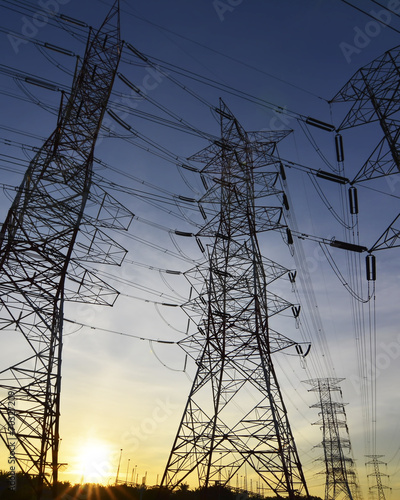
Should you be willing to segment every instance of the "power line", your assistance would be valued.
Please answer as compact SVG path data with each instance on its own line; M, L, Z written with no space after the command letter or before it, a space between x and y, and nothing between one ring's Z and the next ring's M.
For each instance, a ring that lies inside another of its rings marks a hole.
M356 10L371 18L380 23L382 23L382 21L373 15L371 13L364 10L359 7L352 4L349 1L345 0L341 0L342 2ZM389 24L385 24L385 26L399 34L400 34L400 31Z
M66 318L64 318L64 321L83 327L91 329L119 335L137 339L140 340L153 342L163 344L177 344L178 342L144 337L115 330L108 329L97 326L90 325L80 322Z
M386 10L387 10L391 13L392 13L398 17L400 17L400 14L395 12L394 10L390 9L388 5L385 5L381 3L376 0L369 0L377 5L378 5Z
M265 75L278 81L315 97L326 102L326 99L310 91L288 81L254 66L250 64L220 51L202 43L180 34L172 30L131 12L125 9L120 9L125 13L159 29L166 32L173 34L173 35L197 45L209 51L217 54L236 63ZM103 4L110 5L106 2L100 0Z

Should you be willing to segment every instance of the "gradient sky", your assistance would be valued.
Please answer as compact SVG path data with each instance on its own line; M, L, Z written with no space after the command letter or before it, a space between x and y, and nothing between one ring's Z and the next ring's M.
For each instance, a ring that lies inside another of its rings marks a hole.
M173 241L168 233L142 220L183 231L194 231L186 217L201 221L199 214L171 203L169 214L137 197L109 189L136 217L128 232L111 235L129 251L122 267L101 266L100 273L122 293L113 308L66 304L66 321L63 365L60 461L68 464L62 471L61 480L113 483L122 448L120 478L147 475L147 484L155 484L163 472L191 384L195 365L189 361L184 373L185 356L180 347L135 339L114 332L177 342L185 335L187 316L178 308L158 306L146 300L183 304L189 295L189 284L183 275L161 274L158 268L185 272L202 259L195 240L176 237ZM339 125L347 105L328 105L329 101L358 69L397 44L400 19L371 1L352 1L389 24L384 27L339 0L222 1L202 0L122 0L121 25L122 38L156 61L165 61L300 114ZM311 424L319 419L315 396L302 381L327 374L345 379L342 387L354 456L365 496L368 486L365 455L372 450L364 419L366 410L360 390L355 329L349 293L335 275L316 241L303 240L305 259L317 301L310 308L321 317L324 333L314 331L313 345L306 369L294 352L277 355L275 360L293 431L311 493L323 495L323 464L317 460L322 455L320 426ZM377 334L377 378L376 419L377 453L384 455L394 499L400 488L399 370L398 291L399 267L396 249L377 253L378 270L376 302ZM0 1L2 65L69 86L75 58L39 49L31 43L11 44L7 29L83 54L84 43L67 32L68 24L34 26L31 13L11 12L6 1ZM221 96L246 130L294 129L278 148L283 159L316 168L327 168L318 152L335 164L334 134L310 127L311 138L306 137L296 119L175 74L174 76L215 107ZM198 198L204 191L199 177L118 138L101 138L95 155L122 173L98 166L97 173L125 187L155 192L150 183L177 195ZM0 74L1 137L37 146L55 127L59 93L25 84L22 88L2 70ZM134 84L148 89L148 95L204 132L219 135L218 124L209 108L146 66L121 61L120 72ZM306 173L287 168L292 223L295 218L300 232L326 238L346 239L341 226L320 199ZM397 214L400 186L395 176L360 188L360 244L371 247ZM184 159L207 146L207 140L167 128L128 114L125 122ZM346 173L350 179L359 169L380 135L374 127L343 132ZM56 4L62 13L96 27L101 23L110 0L64 0ZM259 236L263 254L293 270L295 263L280 235L266 234ZM1 369L8 367L10 358L17 360L21 342L11 332L2 332L2 341L8 345L0 354ZM1 183L16 187L22 179L23 168L16 165L11 173L7 160L1 157ZM340 186L320 180L319 184L331 207L341 213ZM301 339L293 318L282 318L276 326L289 337ZM14 194L9 188L0 193L0 220L4 220ZM1 154L30 159L32 153L1 143ZM335 248L331 255L348 281L345 252ZM288 280L276 285L273 291L297 302ZM142 112L162 114L146 101L130 99L130 105ZM107 116L107 121L122 137L129 134ZM24 137L4 129L9 126L33 135ZM143 239L177 254L163 252L144 244ZM114 91L128 93L128 89L117 79ZM139 63L125 47L126 60ZM322 348L317 339L324 337L328 347ZM25 2L41 11L40 2ZM367 282L363 279L363 297L367 292ZM15 99L10 93L26 98Z

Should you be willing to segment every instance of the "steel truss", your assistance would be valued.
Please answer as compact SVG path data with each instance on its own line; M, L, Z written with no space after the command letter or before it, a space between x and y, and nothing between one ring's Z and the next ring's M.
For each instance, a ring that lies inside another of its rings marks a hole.
M368 477L374 476L377 483L369 488L371 492L375 490L377 492L377 496L378 500L385 500L386 498L384 490L387 489L391 490L392 489L382 483L382 476L390 477L386 474L380 472L380 465L388 465L380 460L384 455L366 455L366 457L372 459L365 464L367 465L372 465L374 472L368 475Z
M390 175L399 175L400 165L400 87L399 83L400 71L400 46L396 46L357 71L341 90L335 96L331 102L336 103L343 102L352 103L351 108L347 113L337 131L377 122L382 130L382 137L366 161L353 180L352 184ZM399 240L400 232L400 213L373 245L370 249L370 252L387 248L400 246Z
M358 182L395 173L400 170L400 88L399 84L400 66L400 46L388 51L367 65L359 69L340 91L332 99L331 103L346 102L352 103L351 109L347 113L338 129L338 131L374 122L378 122L383 132L383 136L371 155L356 176L353 182Z
M272 353L296 343L269 328L269 317L294 305L266 290L270 283L289 272L283 267L261 256L256 232L284 228L282 207L258 205L260 199L270 196L283 195L277 186L278 177L276 160L273 156L276 144L289 132L246 133L222 100L219 111L221 126L221 139L190 159L205 163L202 173L205 179L212 179L213 185L199 203L208 205L208 214L214 206L216 214L197 235L199 239L208 236L213 238L213 244L209 246L207 263L188 272L187 277L199 295L185 305L190 317L200 316L195 334L184 339L180 345L196 361L197 371L168 461L161 485L171 489L191 479L203 487L219 484L234 487L239 475L243 475L243 483L238 489L248 489L247 474L256 474L259 491L266 489L293 499L300 491L308 495L306 483L272 360Z
M320 409L319 416L322 418L314 425L320 425L323 435L321 446L324 451L324 455L321 459L325 465L325 500L357 500L361 498L361 492L358 479L356 472L354 461L349 454L351 450L351 446L346 418L345 408L345 403L335 400L332 396L332 392L338 392L341 400L342 394L339 383L345 379L335 378L321 378L305 381L313 387L308 391L318 392L319 402L310 407Z
M128 226L132 215L121 209L120 204L100 188L91 189L94 148L111 91L121 53L121 44L119 32L119 5L117 0L99 30L90 32L84 57L75 75L70 95L63 97L56 128L31 161L0 233L0 328L19 343L21 351L16 354L10 347L11 366L0 372L0 435L8 450L13 461L31 481L39 499L45 485L53 487L55 496L58 475L59 461L58 457L63 317L65 300L104 304L113 304L118 293L84 266L85 262L106 262L119 264L126 252L102 231L102 227L123 228ZM88 201L89 211L84 213Z

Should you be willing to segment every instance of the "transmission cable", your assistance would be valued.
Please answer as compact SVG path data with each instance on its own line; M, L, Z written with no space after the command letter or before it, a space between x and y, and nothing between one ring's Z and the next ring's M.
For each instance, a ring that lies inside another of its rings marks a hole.
M151 183L145 181L130 174L126 174L127 177L143 185L146 185L159 192L164 193L163 195L148 192L131 188L125 185L123 186L108 180L94 172L93 179L94 183L100 187L103 186L107 192L110 189L130 195L143 200L161 210L181 220L188 221L188 218L165 208L164 204L169 204L179 208L183 205L186 210L198 211L197 206L193 206L196 200L181 196L166 190ZM0 142L6 145L37 153L41 148L9 139L0 139ZM27 161L11 155L0 155L5 157L8 163L12 162L25 168L31 160L30 156ZM124 175L123 171L112 167L103 161L96 159L94 160L104 167ZM152 225L153 222L135 215L136 220ZM176 230L164 226L158 225L161 230L176 232ZM14 170L7 167L0 167L4 170L13 172ZM193 221L189 221L197 227L201 226ZM4 129L8 131L9 127L2 127ZM15 129L9 129L15 132Z
M298 238L294 238L293 242L295 251L293 254L296 265L296 269L298 269L305 294L305 298L313 327L310 332L312 338L316 335L318 345L321 351L322 360L325 362L328 374L335 374L333 362L330 353L327 339L319 312L318 306L309 272L305 265L306 261L305 254L301 242ZM294 210L289 210L286 216L290 221L290 225L297 233L297 222ZM281 182L285 193L289 201L289 206L292 206L288 183L285 179L281 178ZM320 357L316 357L316 363L317 373L324 374L322 369Z
M163 367L164 367L171 371L178 372L182 372L186 373L187 359L187 354L185 355L185 359L184 363L183 370L175 369L170 367L162 361L155 351L152 344L154 342L151 340L149 340L149 346L152 353Z
M339 224L348 229L349 229L353 228L351 226L347 226L346 223L339 215L328 200L326 196L315 178L311 173L308 173L308 176L313 186L319 197L328 210L331 214L339 223Z
M332 165L328 160L323 154L313 137L308 128L307 125L303 124L303 120L298 120L298 122L304 134L309 141L312 146L317 153L325 164L333 171L334 171L334 169Z
M395 12L395 11L390 9L389 6L386 6L376 0L369 0L372 2L388 11L398 17L400 17L400 14Z
M133 13L125 9L120 9L124 12L133 17L151 25L157 28L170 33L178 37L195 44L207 50L217 54L223 57L248 68L256 71L280 82L304 92L326 102L328 101L320 96L312 92L301 87L276 76L252 65L215 49L200 42L198 42L190 38L175 32L163 26L157 24L143 17Z
M372 296L369 296L365 299L358 295L354 289L348 284L346 279L343 276L328 249L325 245L319 244L325 256L327 261L337 277L346 290L349 292L352 297L358 301L363 303L367 303L371 300Z
M199 82L211 87L218 89L252 103L280 113L285 114L295 119L305 122L309 121L310 117L290 110L286 107L280 106L260 98L253 96L246 92L234 88L226 84L219 83L214 80L197 75ZM189 91L188 87L181 83L177 80L172 78L169 74L164 72L164 76L180 87L185 91ZM217 108L203 99L203 103L213 111L218 113L218 108ZM136 51L150 63L151 59L145 55ZM189 92L198 99L200 99L200 95L192 91ZM158 64L153 66L160 72ZM196 75L195 73L188 71L189 74ZM193 76L188 78L194 79ZM203 82L199 79L205 80Z
M381 20L380 20L376 17L370 13L364 10L359 7L352 4L349 1L345 0L341 0L342 2L356 10L373 19L379 23L381 23ZM400 34L400 31L389 24L385 24L385 26L399 34Z
M38 5L32 3L25 0L19 0L17 5L14 1L6 0L0 0L3 4L7 4L12 6L3 5L3 8L10 10L23 15L27 13L31 13L34 15L38 13ZM59 20L64 23L66 22L74 25L74 29L83 31L84 29L87 34L87 29L90 28L88 24L82 21L75 19L69 17L61 13L51 13L51 14L55 22L48 16L47 24L54 27L59 28ZM17 10L17 6L19 7L21 4L26 6L25 9ZM42 10L46 13L45 9ZM76 36L80 35L74 34Z
M53 57L46 51L40 46L37 45L36 47L39 52L54 66L58 69L66 74L71 77L73 77L75 73L76 72L69 69L65 66L57 62L57 60Z
M132 288L138 289L144 292L160 297L164 297L173 302L176 298L167 294L154 289L144 285L116 276L103 270L96 272L96 276L104 277L109 280L112 280L116 282ZM158 302L159 305L166 305L174 307L181 304L176 304L172 302L170 303L166 303ZM150 300L149 302L155 302Z
M72 319L64 318L66 322L84 327L89 329L96 330L119 335L137 339L145 341L149 341L162 344L176 344L179 342L174 341L155 339L127 333L109 329L80 322Z

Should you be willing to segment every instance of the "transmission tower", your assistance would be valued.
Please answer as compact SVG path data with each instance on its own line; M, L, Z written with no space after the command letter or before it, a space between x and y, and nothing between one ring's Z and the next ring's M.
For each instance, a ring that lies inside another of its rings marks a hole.
M282 207L266 207L257 205L262 197L282 194L276 186L278 178L276 161L272 156L277 142L286 136L288 132L246 133L222 100L220 106L221 139L191 158L206 164L202 171L203 180L211 179L215 183L200 202L202 214L217 213L198 234L199 245L205 251L199 237L211 237L214 243L207 247L207 263L187 272L187 277L199 295L186 305L189 317L198 314L197 333L182 340L181 345L196 362L197 370L161 484L171 489L193 476L201 488L216 484L227 485L235 476L239 489L239 473L243 478L242 489L247 489L247 474L253 472L266 490L293 498L301 492L308 494L306 483L272 360L272 354L296 343L269 328L269 318L293 305L267 290L269 283L289 272L285 268L261 256L256 232L283 228Z
M390 489L389 487L382 484L382 476L390 477L388 475L380 472L379 465L387 465L378 459L384 456L382 455L367 455L367 458L371 458L371 460L365 464L368 465L373 465L374 472L368 475L368 477L374 476L376 481L376 485L370 487L370 491L376 490L378 495L378 500L385 500L385 496L384 489Z
M365 180L395 173L400 170L400 90L398 84L398 80L400 72L400 47L395 47L357 71L353 76L331 101L332 103L345 102L352 103L351 109L347 113L338 129L341 130L374 122L378 122L384 135L353 181Z
M0 410L1 420L0 435L16 465L30 479L39 499L45 485L52 488L56 496L59 462L58 457L63 317L65 300L81 301L96 304L110 304L115 300L116 292L83 266L83 262L107 262L118 263L123 257L125 251L104 234L100 227L122 227L126 213L119 213L119 205L107 193L98 188L91 192L94 148L111 91L121 52L119 29L119 5L116 1L98 32L90 32L84 57L76 72L70 95L63 96L56 128L31 161L0 233L0 327L19 343L19 351L16 355L10 344L9 367L0 372ZM84 214L87 200L97 218Z
M338 131L375 122L379 124L382 132L382 136L378 143L353 180L352 183L400 173L400 89L398 83L400 72L400 45L385 53L357 71L341 90L334 97L331 102L336 103L344 102L351 103L351 107L339 127ZM396 247L400 246L398 241L400 234L400 213L373 245L370 251Z
M323 433L323 437L321 445L324 451L324 455L322 459L325 465L325 473L326 477L325 488L325 500L355 500L361 498L360 488L353 459L347 455L351 452L351 446L346 419L346 415L343 402L334 400L332 396L332 392L339 392L341 400L342 394L339 384L345 379L335 378L321 378L304 381L313 387L308 391L318 392L319 402L310 407L320 409L319 414L321 418L315 425L320 425Z

